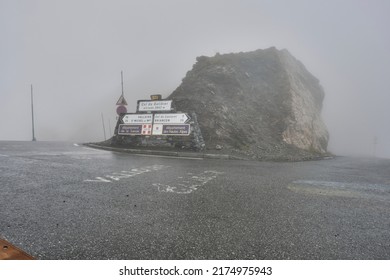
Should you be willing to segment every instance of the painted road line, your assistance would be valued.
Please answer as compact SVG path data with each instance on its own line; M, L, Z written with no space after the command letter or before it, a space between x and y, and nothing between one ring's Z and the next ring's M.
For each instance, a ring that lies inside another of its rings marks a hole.
M148 166L136 168L133 168L129 170L123 170L119 172L114 172L106 175L100 176L98 176L93 179L87 179L83 181L85 182L92 182L107 183L111 183L136 176L146 173L158 171L167 168L171 167L170 166L160 165L151 165L153 166Z
M185 194L189 194L195 191L200 187L205 185L212 180L216 179L220 175L225 173L223 172L214 171L210 170L211 171L205 171L199 174L187 173L185 177L178 177L178 182L170 185L167 185L159 183L154 183L153 186L157 187L158 191L168 193Z

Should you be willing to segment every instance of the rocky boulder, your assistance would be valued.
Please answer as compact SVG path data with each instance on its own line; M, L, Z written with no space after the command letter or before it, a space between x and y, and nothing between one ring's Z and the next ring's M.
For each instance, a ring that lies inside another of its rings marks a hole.
M318 79L308 72L304 65L296 59L286 50L278 50L273 47L268 49L249 52L222 55L218 54L213 57L198 57L193 69L187 73L181 84L168 98L173 100L176 110L184 112L193 112L197 114L200 127L207 149L223 153L230 153L258 159L293 160L305 159L320 156L326 153L329 135L321 117L321 111L324 93Z

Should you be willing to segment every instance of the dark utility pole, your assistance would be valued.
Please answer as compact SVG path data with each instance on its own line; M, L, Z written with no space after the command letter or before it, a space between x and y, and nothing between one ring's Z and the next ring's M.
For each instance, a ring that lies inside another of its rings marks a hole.
M31 83L31 104L32 120L32 141L36 141L35 135L34 124L34 114L33 99L33 86Z

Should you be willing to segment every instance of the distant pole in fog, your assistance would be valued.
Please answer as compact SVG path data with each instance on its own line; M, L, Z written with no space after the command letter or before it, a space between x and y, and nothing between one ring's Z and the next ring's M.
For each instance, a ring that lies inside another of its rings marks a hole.
M33 86L31 83L31 104L32 120L32 141L36 141L35 135L34 122L34 114L33 99Z
M373 157L376 157L376 153L377 147L378 139L375 135L373 143Z
M123 77L123 71L121 71L121 82L122 90L121 95L118 100L116 104L118 106L116 110L116 111L119 117L122 113L123 114L127 113L127 109L126 107L128 104L124 97Z
M101 113L102 122L104 135L104 139L107 140L106 135L105 127L103 113Z
M123 97L124 95L123 80L123 71L121 71L121 80L122 94L121 96Z
M110 136L112 136L111 127L110 119L108 119L108 123Z

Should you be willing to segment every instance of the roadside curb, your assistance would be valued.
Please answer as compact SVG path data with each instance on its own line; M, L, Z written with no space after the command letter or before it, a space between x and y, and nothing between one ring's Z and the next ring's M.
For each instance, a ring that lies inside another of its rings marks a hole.
M224 154L215 154L191 152L179 152L171 151L153 150L137 149L123 148L111 147L90 143L83 143L82 145L93 148L111 151L128 153L137 154L149 155L166 156L175 157L190 158L194 158L217 159L227 159L242 160L242 158Z

